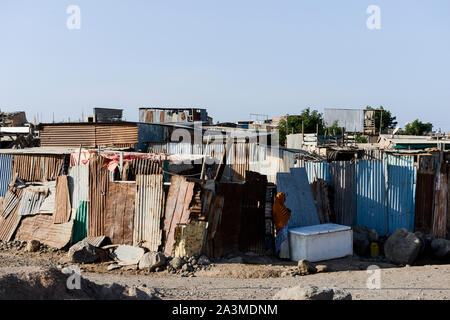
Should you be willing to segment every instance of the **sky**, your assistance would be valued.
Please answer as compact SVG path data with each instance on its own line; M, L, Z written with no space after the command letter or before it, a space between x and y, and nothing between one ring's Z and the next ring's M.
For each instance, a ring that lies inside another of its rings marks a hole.
M364 108L368 105L387 108L396 116L400 126L416 119L433 123L434 128L450 132L450 0L420 0L320 0L314 1L220 0L94 0L0 0L0 111L25 110L30 121L35 117L42 122L77 120L91 113L93 107L123 108L125 120L138 121L138 107L191 107L206 108L215 122L250 120L250 114L263 114L270 118L290 114L298 114L307 106L322 112L324 108ZM371 16L366 10L371 4L380 8L380 28L371 30L366 23ZM67 22L73 15L66 11L71 4L80 8L80 29L68 29Z

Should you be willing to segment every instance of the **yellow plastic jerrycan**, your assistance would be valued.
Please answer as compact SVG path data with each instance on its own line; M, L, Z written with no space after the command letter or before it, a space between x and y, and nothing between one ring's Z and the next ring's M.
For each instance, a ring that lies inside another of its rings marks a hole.
M370 245L370 254L372 258L375 258L379 256L379 247L378 243L374 242L373 241Z

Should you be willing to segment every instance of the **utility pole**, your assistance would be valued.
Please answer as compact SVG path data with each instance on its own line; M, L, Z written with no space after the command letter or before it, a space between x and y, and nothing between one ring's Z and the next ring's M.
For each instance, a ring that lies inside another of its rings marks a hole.
M383 109L380 108L380 113L381 111L380 118L380 136L382 133L382 123Z

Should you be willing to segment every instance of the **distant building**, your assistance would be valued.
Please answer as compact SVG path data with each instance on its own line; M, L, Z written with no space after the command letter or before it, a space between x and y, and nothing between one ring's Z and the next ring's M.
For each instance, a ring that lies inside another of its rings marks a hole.
M150 108L144 107L139 109L139 121L147 123L175 123L198 122L208 123L212 122L212 118L208 117L207 109L191 108Z
M350 132L355 132L369 134L375 134L376 129L375 118L375 110L351 109L337 109L325 108L324 117L324 122L326 127L330 127L337 123L338 127L345 128L345 131Z

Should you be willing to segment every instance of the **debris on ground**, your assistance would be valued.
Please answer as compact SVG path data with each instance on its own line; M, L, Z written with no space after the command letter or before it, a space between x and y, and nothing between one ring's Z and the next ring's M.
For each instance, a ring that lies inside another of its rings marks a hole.
M29 242L28 240L26 247L26 251L31 252L35 252L39 251L41 244L38 240L30 240Z
M379 239L377 232L375 230L363 225L358 225L360 226L353 227L353 245L354 251L357 255L362 256L369 256L370 252L370 244L373 242L377 242Z
M37 299L46 300L101 300L115 300L119 299L132 300L152 300L159 299L151 290L145 287L138 287L134 286L130 287L124 286L114 283L111 285L99 285L82 277L78 274L65 271L66 274L55 268L46 268L33 272L29 272L11 273L0 276L0 299L17 300L33 300Z
M96 261L99 257L98 253L95 247L87 242L83 241L81 241L71 246L67 254L67 258L68 257L70 262L79 263L92 263Z
M384 246L384 251L386 258L394 263L402 265L412 265L417 258L421 250L422 244L421 240L413 233L404 228L399 228L388 238Z
M273 298L275 300L352 300L351 294L345 290L331 287L327 287L319 288L315 286L309 286L305 287L299 286L295 286L297 287L285 288L280 290Z

